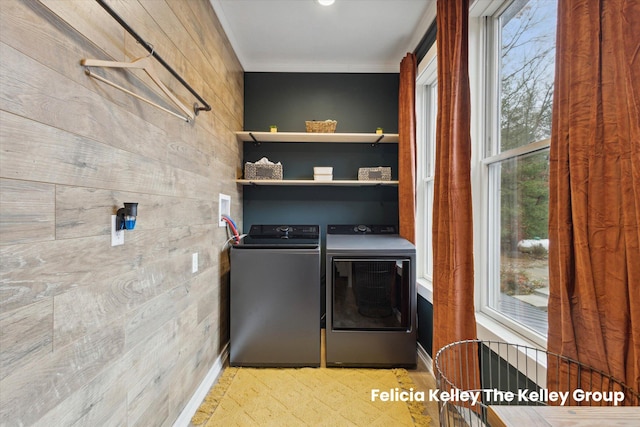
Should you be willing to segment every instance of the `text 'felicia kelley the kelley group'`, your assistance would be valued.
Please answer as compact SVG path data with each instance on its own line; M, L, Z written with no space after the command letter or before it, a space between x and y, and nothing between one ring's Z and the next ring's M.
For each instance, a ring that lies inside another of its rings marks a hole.
M412 388L405 390L397 388L387 390L371 389L371 401L393 402L398 401L406 402L417 401L431 401L457 404L462 403L467 403L474 406L481 402L504 403L557 403L564 406L570 402L590 402L594 403L607 402L616 406L624 401L626 395L621 391L588 391L577 389L571 392L551 391L547 389L539 389L535 390L525 389L515 391L504 391L496 389L488 389L468 391L456 389L448 391L433 389L427 392L421 391L416 391Z

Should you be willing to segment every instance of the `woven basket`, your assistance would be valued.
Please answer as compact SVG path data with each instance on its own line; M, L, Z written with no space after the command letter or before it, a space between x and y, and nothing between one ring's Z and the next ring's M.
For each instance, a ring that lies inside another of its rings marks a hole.
M334 133L336 128L337 122L336 120L327 120L323 121L305 121L306 127L306 132L313 133Z
M358 180L371 181L390 181L391 177L391 167L367 167L363 168L358 168Z

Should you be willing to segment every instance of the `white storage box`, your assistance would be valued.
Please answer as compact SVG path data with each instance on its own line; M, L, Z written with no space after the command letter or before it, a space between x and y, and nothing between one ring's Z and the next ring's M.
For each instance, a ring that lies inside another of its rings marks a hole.
M329 181L333 180L333 168L331 167L314 167L314 180L319 181Z
M314 167L314 175L332 175L333 172L333 168L331 167Z
M324 174L320 175L315 175L314 173L314 180L319 181L332 181L333 179L333 175L328 175Z

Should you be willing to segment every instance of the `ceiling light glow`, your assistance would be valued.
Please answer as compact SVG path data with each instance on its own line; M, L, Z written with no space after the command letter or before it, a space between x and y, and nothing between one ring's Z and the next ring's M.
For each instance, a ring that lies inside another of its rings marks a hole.
M335 0L317 0L317 2L321 5L326 6L330 6L330 5L334 4Z

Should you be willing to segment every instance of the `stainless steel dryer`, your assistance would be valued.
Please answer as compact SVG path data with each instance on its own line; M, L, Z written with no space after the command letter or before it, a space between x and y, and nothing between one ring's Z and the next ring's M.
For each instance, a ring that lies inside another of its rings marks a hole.
M417 302L416 285L415 246L398 235L396 226L362 225L328 225L327 229L326 248L326 365L331 366L393 367L415 367L417 362L416 306Z
M230 366L278 366L320 366L321 350L320 336L321 328L320 254L319 225L254 225L241 243L231 248L230 282Z

